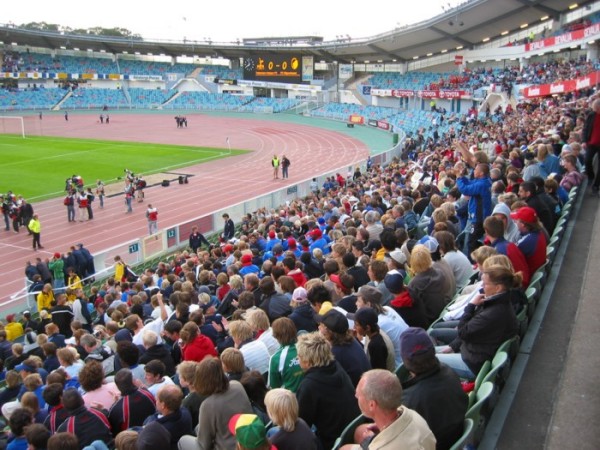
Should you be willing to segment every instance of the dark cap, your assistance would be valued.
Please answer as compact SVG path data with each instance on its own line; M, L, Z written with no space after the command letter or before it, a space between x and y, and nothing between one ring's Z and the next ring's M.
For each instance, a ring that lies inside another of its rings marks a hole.
M349 327L348 321L344 315L340 312L334 309L332 309L325 314L325 315L317 317L317 321L324 324L330 331L340 334L344 334L348 331Z
M403 360L411 360L416 355L424 353L435 348L431 339L427 333L423 328L415 327L409 327L400 335L400 344L401 356Z
M387 289L393 294L398 294L403 291L404 277L400 272L396 270L392 270L386 274L384 279L384 283Z
M378 323L378 315L375 310L369 307L363 307L358 310L354 315L353 320L357 323L363 327L369 326L373 329Z

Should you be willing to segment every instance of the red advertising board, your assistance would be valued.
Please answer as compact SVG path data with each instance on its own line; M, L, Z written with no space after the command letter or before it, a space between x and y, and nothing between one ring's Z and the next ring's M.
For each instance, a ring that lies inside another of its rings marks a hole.
M557 45L565 44L570 42L588 38L595 37L600 33L600 22L583 29L577 30L557 36L555 36L525 44L525 51L533 51L540 50Z
M364 117L359 115L353 114L354 115L350 115L349 120L350 123L357 124L363 124L364 122Z
M395 97L412 97L416 94L415 93L413 90L405 90L399 89L396 89L392 90L392 96Z
M430 98L451 99L460 98L466 95L466 92L461 90L424 90L420 91L416 91L418 97L423 98Z
M555 94L559 94L568 92L572 92L591 87L597 84L600 79L600 72L596 71L586 76L570 80L567 80L550 84L531 86L524 89L524 96L528 98L547 96Z

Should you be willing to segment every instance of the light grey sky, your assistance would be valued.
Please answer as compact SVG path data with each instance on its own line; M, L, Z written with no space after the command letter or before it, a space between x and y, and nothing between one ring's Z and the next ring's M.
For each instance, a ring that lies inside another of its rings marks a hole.
M62 4L46 0L33 0L24 4L17 1L4 0L0 22L19 24L31 22L47 22L75 28L89 28L97 26L106 28L121 27L147 38L181 40L185 37L190 40L203 40L208 37L214 42L232 42L239 38L296 36L311 35L321 36L326 40L333 40L338 35L349 35L353 38L362 38L393 30L397 26L415 23L442 13L442 5L456 6L460 0L420 0L415 3L389 0L372 3L367 1L311 0L288 1L276 0L227 0L221 1L175 0L171 1L107 0Z

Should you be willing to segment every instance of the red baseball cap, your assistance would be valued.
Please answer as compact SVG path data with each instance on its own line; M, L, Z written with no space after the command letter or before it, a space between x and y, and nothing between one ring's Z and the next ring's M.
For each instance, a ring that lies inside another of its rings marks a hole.
M341 289L343 290L344 288L339 275L335 274L331 274L329 277L330 280L334 283Z
M537 213L533 208L529 207L522 207L515 211L510 213L510 217L516 220L520 220L526 223L533 223L537 222Z

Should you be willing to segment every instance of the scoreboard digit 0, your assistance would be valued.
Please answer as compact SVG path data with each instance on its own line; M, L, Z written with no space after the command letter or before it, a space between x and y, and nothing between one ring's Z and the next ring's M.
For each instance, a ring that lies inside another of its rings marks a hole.
M244 79L249 80L294 83L302 83L302 72L301 55L295 55L261 54L256 56L252 56L244 59L243 68L244 66Z

